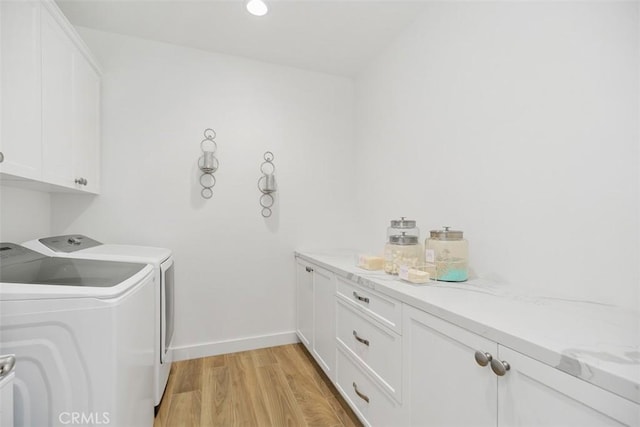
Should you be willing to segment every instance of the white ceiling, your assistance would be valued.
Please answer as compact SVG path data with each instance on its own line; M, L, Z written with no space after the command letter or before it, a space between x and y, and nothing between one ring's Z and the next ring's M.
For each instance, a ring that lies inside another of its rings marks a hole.
M398 35L415 17L425 4L419 1L307 0L265 0L269 6L269 13L262 17L252 16L246 11L243 0L70 0L56 0L72 24L117 33L250 58L338 75L353 76Z

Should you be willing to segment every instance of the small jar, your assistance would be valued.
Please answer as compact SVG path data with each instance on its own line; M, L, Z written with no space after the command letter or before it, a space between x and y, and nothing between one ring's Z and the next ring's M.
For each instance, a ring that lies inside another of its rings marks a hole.
M400 235L389 235L389 239L385 246L384 267L384 271L389 274L398 275L401 266L404 265L411 267L415 267L421 265L424 261L424 251L423 247L419 242L418 236L405 234L407 233L403 231Z
M451 230L446 226L441 230L434 230L430 232L430 236L425 242L425 258L426 262L435 264L436 279L440 281L457 282L467 281L468 277L468 243L463 237L463 232Z
M391 220L390 225L387 229L387 240L388 242L391 236L398 236L403 234L411 236L416 236L419 240L420 236L420 231L416 224L415 220L406 220L404 216L399 220Z

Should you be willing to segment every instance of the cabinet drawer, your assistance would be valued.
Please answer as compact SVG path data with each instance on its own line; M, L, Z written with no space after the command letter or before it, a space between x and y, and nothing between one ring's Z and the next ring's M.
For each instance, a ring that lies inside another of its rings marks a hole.
M402 308L400 302L388 297L380 295L374 291L365 288L345 279L338 277L338 295L353 304L361 310L399 334L401 334L401 326Z
M340 348L337 352L337 388L362 422L368 426L386 426L403 425L401 407L380 388L376 384L364 371L361 367L357 366Z
M336 299L336 334L339 344L344 346L346 350L363 363L380 382L386 390L401 403L401 336L394 332L383 327L359 314L345 302L340 299Z

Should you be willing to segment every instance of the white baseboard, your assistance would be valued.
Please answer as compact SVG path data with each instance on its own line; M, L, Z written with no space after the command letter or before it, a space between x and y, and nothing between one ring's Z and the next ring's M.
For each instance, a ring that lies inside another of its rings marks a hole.
M172 348L174 361L186 360L217 355L257 349L282 345L297 343L299 340L295 331L254 337L250 337L216 342L176 347Z

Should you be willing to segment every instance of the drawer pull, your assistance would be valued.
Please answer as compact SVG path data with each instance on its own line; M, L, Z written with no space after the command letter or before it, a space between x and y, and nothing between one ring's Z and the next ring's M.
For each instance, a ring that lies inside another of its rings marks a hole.
M315 271L313 269L309 267L305 267L305 268L307 272L311 272Z
M356 291L353 291L353 296L358 300L364 302L368 304L370 300L369 299L368 297L363 297L359 295L358 295Z
M363 344L367 346L371 345L370 344L369 340L365 339L362 338L358 336L357 331L353 330L353 335L357 341L358 341Z
M369 403L370 400L369 397L359 391L355 382L353 382L353 387L355 391L356 394L362 399L368 403Z

